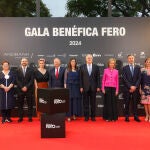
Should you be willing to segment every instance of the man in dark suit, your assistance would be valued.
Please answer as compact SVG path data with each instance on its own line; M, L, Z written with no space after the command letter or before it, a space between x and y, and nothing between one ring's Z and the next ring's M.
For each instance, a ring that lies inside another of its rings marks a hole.
M61 62L59 58L55 58L54 61L54 66L51 70L50 68L49 77L49 87L52 88L63 88L64 86L64 76L65 68L60 66L61 64Z
M131 99L133 103L133 108L134 120L138 122L140 122L139 118L138 117L137 110L137 106L139 98L139 90L141 78L141 73L140 66L136 65L135 65L134 61L135 59L133 55L128 55L127 60L128 58L128 65L124 66L123 69L122 73L123 81L125 88L124 86L124 91L125 107L125 121L127 122L131 121L129 119L129 107Z
M80 67L80 90L82 94L83 92L83 99L84 113L85 121L88 121L89 119L89 105L90 103L91 111L91 120L93 121L97 121L95 120L96 104L96 92L100 91L100 74L99 69L97 65L93 64L93 56L91 54L87 54L86 57L86 64Z
M23 110L24 100L26 97L28 108L28 119L29 117L28 121L31 122L32 122L33 105L33 97L34 85L33 87L34 83L34 75L33 70L29 67L28 66L28 60L26 58L22 58L21 61L21 66L17 69L16 80L17 87L18 101L18 108L19 118L18 122L22 122L23 120Z

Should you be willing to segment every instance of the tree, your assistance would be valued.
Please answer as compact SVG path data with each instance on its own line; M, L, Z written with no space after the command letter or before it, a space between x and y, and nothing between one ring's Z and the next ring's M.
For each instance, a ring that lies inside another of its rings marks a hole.
M82 16L89 17L104 17L108 16L108 0L68 0L67 3L66 7L68 12L67 12L66 16L69 17L78 17ZM150 16L150 0L112 0L112 16L117 17L123 16L126 17L137 17L135 16L142 17L146 17Z
M75 17L79 16L94 17L100 16L104 17L107 16L108 10L107 12L108 1L106 0L68 0L67 3L66 7L68 12L67 12L66 16L69 17Z
M36 15L36 0L0 0L0 17L35 17ZM41 12L40 16L43 17L50 17L51 15L48 8L47 8L45 4L42 1L40 2L41 6L40 10Z

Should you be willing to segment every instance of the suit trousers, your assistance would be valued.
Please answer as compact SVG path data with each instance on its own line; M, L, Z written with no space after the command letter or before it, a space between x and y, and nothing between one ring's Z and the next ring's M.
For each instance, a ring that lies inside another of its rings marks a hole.
M125 117L129 117L129 109L131 107L129 107L132 100L133 107L132 110L133 108L133 113L134 117L138 117L137 108L138 103L139 99L139 90L134 91L136 92L131 93L128 91L127 90L124 94L125 106Z
M95 117L96 113L96 91L92 91L90 88L88 91L84 91L83 94L83 102L84 112L84 116L87 118L89 118L89 115L91 113L91 118L94 117ZM90 109L89 111L89 107L90 105L91 112L90 113L89 113Z
M10 119L11 115L11 109L3 109L2 111L1 109L2 118L7 119L5 118Z
M26 99L28 107L28 117L31 118L32 118L33 112L33 93L31 92L21 92L20 94L19 92L18 99L18 108L19 118L23 118L23 113L24 115L23 111L24 112L23 108L24 104L24 100Z

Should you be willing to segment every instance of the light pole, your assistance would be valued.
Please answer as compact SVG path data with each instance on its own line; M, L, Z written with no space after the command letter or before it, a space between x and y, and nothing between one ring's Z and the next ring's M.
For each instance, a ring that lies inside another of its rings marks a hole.
M40 0L36 0L36 17L40 17Z
M112 0L108 0L108 17L112 17Z

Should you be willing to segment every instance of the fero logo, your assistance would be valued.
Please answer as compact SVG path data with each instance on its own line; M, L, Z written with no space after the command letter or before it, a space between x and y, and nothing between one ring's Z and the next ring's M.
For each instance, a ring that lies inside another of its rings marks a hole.
M46 129L51 129L60 128L60 125L58 125L46 123Z
M39 98L39 103L43 104L47 104L47 100L46 102L43 98Z
M66 100L56 99L54 99L54 104L62 104L66 103Z

